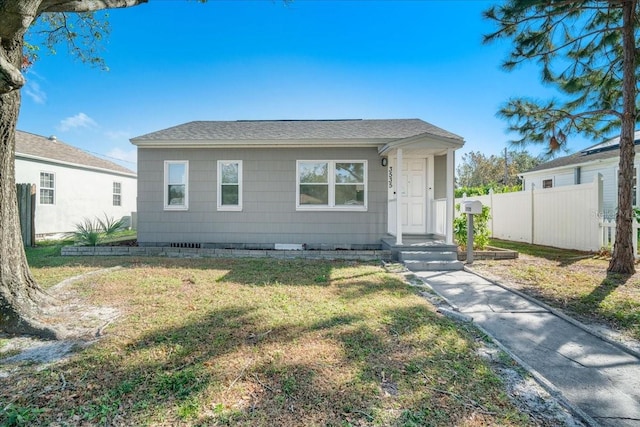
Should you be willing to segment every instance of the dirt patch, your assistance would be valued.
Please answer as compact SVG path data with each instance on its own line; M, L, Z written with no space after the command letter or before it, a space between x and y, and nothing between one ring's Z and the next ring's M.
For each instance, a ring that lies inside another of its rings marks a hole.
M514 404L522 411L526 413L540 426L560 426L577 427L585 425L564 407L530 376L509 359L496 347L486 342L479 348L478 353L491 364L494 370L500 377L505 385L507 393Z
M77 350L88 346L104 335L104 329L119 316L119 312L114 308L92 306L86 303L85 298L81 295L71 285L76 282L96 275L104 274L121 268L115 267L88 273L64 280L47 291L57 303L44 309L41 319L43 323L56 326L59 330L63 331L64 339L54 341L38 339L32 337L0 335L0 366L4 365L4 369L0 369L0 378L9 376L23 364L40 364L44 367L64 360Z

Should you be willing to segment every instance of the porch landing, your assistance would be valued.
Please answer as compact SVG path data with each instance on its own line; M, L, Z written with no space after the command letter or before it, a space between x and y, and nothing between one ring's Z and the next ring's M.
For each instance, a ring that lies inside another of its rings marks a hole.
M402 245L396 245L396 236L388 235L381 239L383 250L389 250L393 259L404 263L407 268L412 271L441 271L462 270L464 264L457 259L457 245L445 243L444 237L430 234L428 235L403 235L402 240Z

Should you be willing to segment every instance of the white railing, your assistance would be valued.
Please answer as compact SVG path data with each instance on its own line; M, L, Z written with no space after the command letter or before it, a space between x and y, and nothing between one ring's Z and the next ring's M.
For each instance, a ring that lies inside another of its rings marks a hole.
M616 222L612 220L603 220L600 222L601 234L600 232L601 246L603 248L613 248L614 243L616 235ZM632 241L634 250L634 254L636 258L640 257L638 253L638 229L640 229L640 225L634 217L632 228Z
M435 216L434 227L434 233L442 235L446 235L446 227L447 223L446 218L446 207L447 203L446 199L437 199L433 201L433 212Z

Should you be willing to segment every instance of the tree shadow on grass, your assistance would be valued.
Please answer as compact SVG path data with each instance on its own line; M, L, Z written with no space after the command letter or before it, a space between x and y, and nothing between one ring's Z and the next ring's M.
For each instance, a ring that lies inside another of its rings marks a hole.
M260 317L256 306L231 303L202 315L131 337L120 337L116 328L111 336L68 361L52 366L0 388L0 399L35 411L46 408L39 419L77 425L85 424L274 425L344 425L353 424L410 425L410 420L422 420L428 425L447 425L462 420L473 412L463 400L424 387L426 383L464 395L469 376L458 372L475 372L477 360L460 345L469 338L459 334L449 321L438 316L425 303L408 304L402 300L409 295L397 294L392 301L387 294L379 296L381 307L377 316L352 302L345 311L303 320L285 318L273 324ZM364 282L356 281L355 290L347 298L375 298L371 291L360 295ZM379 286L379 292L387 292L389 287Z
M623 296L613 296L614 293L625 286L631 286L633 282L629 281L634 275L626 275L615 273L607 273L606 278L587 295L579 296L572 298L565 302L568 309L581 316L585 316L589 318L595 318L605 322L617 329L622 328L630 331L635 335L636 339L640 338L640 302L631 295ZM608 298L613 298L614 300L607 302ZM627 297L627 301L622 299Z
M542 258L551 261L557 262L559 266L568 266L576 263L582 260L595 257L593 253L558 248L524 243L492 239L491 241L491 245L501 248L517 251L519 253L525 254L530 256Z

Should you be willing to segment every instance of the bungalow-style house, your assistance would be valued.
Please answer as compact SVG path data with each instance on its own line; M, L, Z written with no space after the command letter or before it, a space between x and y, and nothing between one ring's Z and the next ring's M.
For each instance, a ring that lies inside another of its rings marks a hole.
M138 149L138 242L139 246L220 247L255 249L380 249L384 237L400 246L408 237L439 238L451 244L454 206L454 151L464 145L461 137L418 119L395 119L391 120L284 120L262 121L194 121L130 139Z
M93 220L97 217L102 218L106 215L117 220L126 217L129 221L136 208L137 177L133 171L109 161L92 155L82 150L59 141L54 136L46 137L16 130L15 169L16 183L36 184L35 230L36 236L43 237L67 233L75 230L76 224L80 223L86 218Z
M523 181L523 190L542 189L586 183L590 183L598 173L602 175L602 205L603 211L599 214L605 219L614 220L617 206L617 200L619 152L619 136L594 145L571 155L555 159L537 166L528 171L521 173L520 176ZM640 189L637 187L640 159L636 154L635 165L635 173L633 185L632 204L637 207L637 202L640 198ZM635 136L635 144L640 144L640 131L636 131Z

